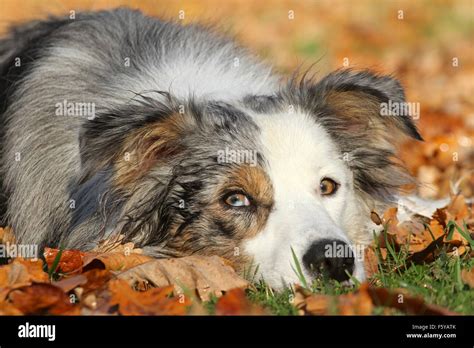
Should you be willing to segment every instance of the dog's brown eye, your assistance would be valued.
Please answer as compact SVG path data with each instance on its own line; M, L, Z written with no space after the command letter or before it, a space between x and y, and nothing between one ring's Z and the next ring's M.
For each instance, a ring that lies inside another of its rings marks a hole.
M225 199L225 203L233 207L245 207L250 206L250 201L248 197L245 194L241 193L232 193L228 195L227 195Z
M320 183L320 191L321 195L326 195L324 196L332 195L336 192L339 186L340 185L333 180L329 178L324 178Z

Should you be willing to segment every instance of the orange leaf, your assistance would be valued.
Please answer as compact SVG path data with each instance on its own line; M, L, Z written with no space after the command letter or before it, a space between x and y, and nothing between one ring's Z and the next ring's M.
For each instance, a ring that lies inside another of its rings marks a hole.
M261 315L265 314L264 309L250 302L245 295L245 291L241 288L236 288L228 291L221 297L217 301L215 309L215 315Z
M133 253L112 252L110 253L86 253L84 260L84 269L89 270L94 268L105 269L113 271L124 271L134 267L156 259L149 256L141 254Z
M38 283L47 282L49 281L48 275L43 270L43 262L40 260L27 260L20 258L16 258L9 264L0 267L0 289L4 288L0 293L0 301L5 297L9 290L28 285L34 282Z
M384 288L377 288L371 287L367 289L369 295L376 306L382 306L395 308L405 313L419 315L455 315L457 314L442 307L425 303L422 298L410 296L405 290L391 290Z
M101 253L93 252L84 252L77 250L63 250L57 269L64 273L68 274L80 272L82 270L89 270L95 268L117 271L121 270L125 270L149 261L154 259L153 258L145 255L133 253L129 253L127 248L124 253L120 252ZM60 249L45 248L44 256L49 267L51 268Z
M30 286L23 287L13 291L9 294L8 298L12 305L26 315L39 314L51 314L55 315L66 314L72 315L75 314L79 314L79 308L72 305L67 295L59 288L50 284L40 283L42 284L34 284Z
M80 274L71 277L65 278L58 281L52 282L52 284L62 289L66 293L83 284L87 283L87 279L84 275Z
M118 310L120 314L125 315L183 315L187 313L188 308L191 304L191 300L183 295L176 297L169 297L173 292L173 287L169 286L160 288L155 288L142 292L135 291L130 287L126 281L119 279L115 279L109 282L109 287L111 294L110 304L114 305L118 305Z
M458 195L453 198L449 204L446 209L448 218L452 219L458 223L462 223L462 221L467 219L471 214L466 203L465 199L463 195Z
M77 250L63 250L57 267L54 272L61 271L61 273L72 273L79 272L81 269L83 264L84 252ZM49 270L53 265L55 260L59 252L59 249L45 248L44 257L48 265Z
M134 288L139 287L144 283L157 287L173 285L177 293L181 293L184 288L197 293L201 300L208 300L211 295L220 296L223 291L227 291L234 288L248 286L248 281L238 276L233 268L229 266L226 260L217 256L206 256L192 255L187 257L167 259L157 259L137 266L119 274L119 278L127 280Z
M469 285L470 288L474 288L474 268L473 268L469 270L463 270L461 273L461 277L464 283L468 285Z
M295 287L296 296L295 299L295 306L301 310L303 314L312 315L372 315L373 307L372 301L367 291L368 287L368 284L363 284L357 292L336 296L316 294L312 294L298 286Z
M378 272L378 259L375 251L373 247L369 247L365 249L364 260L364 266L367 278L368 277L369 278L374 274Z

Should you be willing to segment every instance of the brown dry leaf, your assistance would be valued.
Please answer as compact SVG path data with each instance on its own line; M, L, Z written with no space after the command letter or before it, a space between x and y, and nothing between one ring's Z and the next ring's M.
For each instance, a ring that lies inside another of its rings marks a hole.
M395 207L391 207L384 212L382 219L382 221L384 225L388 225L389 228L392 227L396 227L398 224L398 220L397 215L398 209ZM388 232L390 232L390 231L388 228Z
M472 215L472 211L468 207L465 199L463 195L458 195L453 197L451 201L448 205L446 209L446 215L449 220L453 220L458 224L462 225L463 220L467 220L470 215Z
M183 295L169 297L173 294L173 286L168 286L160 288L155 288L142 292L133 290L125 280L119 279L114 279L109 282L109 287L111 294L110 305L118 305L118 310L120 314L125 315L185 315L191 303L190 299Z
M79 307L72 305L68 296L59 288L54 285L43 283L27 286L14 290L8 295L8 300L13 306L26 315L41 314L64 315L75 315L79 314Z
M215 315L263 315L267 314L265 310L261 307L257 305L250 302L247 298L244 289L240 288L236 288L228 291L221 297L217 301L215 309Z
M4 316L15 315L23 315L23 313L13 305L11 303L4 301L0 301L0 315Z
M106 289L107 282L112 279L112 275L108 270L93 269L82 274L78 274L70 277L64 278L58 281L52 282L52 284L60 288L67 293L79 287L81 290L79 291L81 295L86 295L97 290Z
M447 244L451 245L455 247L465 246L469 245L469 241L462 235L456 230L454 230L449 239L449 241L447 235L444 236L443 241L446 245Z
M369 278L373 275L378 272L378 258L375 251L373 247L366 247L364 251L364 267L366 275Z
M335 296L312 294L300 287L296 288L295 306L304 314L315 315L326 315L330 314L349 315L371 315L374 307L378 306L387 307L401 311L408 314L421 315L456 315L456 313L442 307L425 303L422 298L415 297L410 295L403 289L391 290L384 288L371 287L368 283L363 283L357 291L353 293Z
M111 306L110 299L111 295L110 294L108 285L113 276L109 271L105 270L93 269L82 274L87 278L87 283L80 287L74 288L74 293L85 306L82 308L83 312L87 308L88 312L82 314L109 314Z
M112 271L123 271L145 263L155 259L147 255L132 253L128 254L127 252L112 252L110 253L87 253L84 257L84 270L88 270L96 268L109 270Z
M424 232L425 236L426 239L431 238L435 240L436 240L445 235L444 227L436 220L434 219L430 221L429 226L429 230L425 230Z
M465 284L469 285L469 287L474 289L474 268L473 268L469 270L462 270L461 275L462 280Z
M446 208L442 208L444 209L436 209L436 210L432 217L435 220L444 228L446 227L448 220L446 213Z
M223 291L227 291L234 288L243 288L247 287L249 283L245 280L237 275L232 267L223 259L217 256L206 257L195 255L181 258L154 260L135 267L118 275L118 277L125 280L134 287L139 286L144 283L156 287L160 287L174 285L176 292L181 293L186 290L196 291L200 299L204 300L208 300L212 294L219 297Z
M36 260L17 258L10 263L0 267L0 301L2 301L10 290L32 284L33 282L38 283L48 282L49 280L48 274L43 271L43 263L40 259Z
M381 288L369 287L367 291L374 305L395 308L408 314L421 315L456 315L456 313L442 307L425 303L422 298L411 296L404 289L392 290Z
M472 213L463 196L453 196L451 201L447 207L436 210L431 219L414 215L410 220L399 223L397 219L397 208L393 207L388 209L384 214L382 220L386 231L379 234L378 241L380 251L386 253L387 242L393 245L397 251L403 248L407 250L409 255L407 261L415 263L426 262L432 262L437 256L442 245L448 245L449 254L462 255L470 250L469 241L455 229L451 237L448 241L446 230L447 222L456 219L459 225L466 219L470 220ZM370 268L367 272L371 273Z
M363 284L357 292L336 296L316 294L312 294L299 286L294 287L296 295L294 305L300 310L302 314L311 315L371 315L373 310L373 306L371 298L367 292L368 286L367 284Z
M53 285L60 288L66 293L81 285L83 285L87 283L87 277L81 274L79 274L71 277L65 278L62 279L58 281L52 282L52 286Z
M84 252L77 250L66 250L62 251L60 260L57 269L66 274L70 275L79 272L96 268L117 271L125 270L152 260L153 258L142 254L128 253L129 249L125 248L123 252L98 253L94 252ZM52 266L57 255L59 253L59 249L45 248L44 256L49 267Z
M106 288L107 283L112 279L113 275L109 271L105 270L95 269L91 270L81 274L87 278L87 283L83 286L83 290L85 294L97 290Z
M57 267L54 271L56 272L60 271L62 273L69 274L73 273L80 272L83 264L84 252L77 250L62 250L60 258ZM54 263L60 250L46 247L43 255L50 270Z

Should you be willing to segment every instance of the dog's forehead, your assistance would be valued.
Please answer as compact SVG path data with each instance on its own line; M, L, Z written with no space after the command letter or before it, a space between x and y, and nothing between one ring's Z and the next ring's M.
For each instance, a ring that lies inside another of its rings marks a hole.
M288 190L314 185L318 179L315 175L323 169L335 168L340 157L336 144L321 125L319 125L313 117L304 112L296 111L292 113L286 113L258 114L253 118L260 129L259 136L260 150L268 168L269 175L277 192L282 192L279 186Z

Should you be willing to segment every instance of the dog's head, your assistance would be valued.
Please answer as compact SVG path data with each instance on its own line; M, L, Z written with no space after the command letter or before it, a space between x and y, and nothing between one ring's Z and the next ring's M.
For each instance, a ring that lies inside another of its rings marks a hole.
M406 135L421 139L410 117L405 113L389 116L380 115L383 103L401 103L405 101L403 90L395 79L366 72L338 71L317 82L293 82L275 94L264 96L249 96L235 103L197 100L180 103L169 95L143 97L140 105L134 104L95 119L87 125L81 137L81 152L83 169L82 186L95 181L97 176L108 172L115 210L119 205L121 213L114 218L118 229L155 256L182 256L190 254L219 255L229 259L241 270L248 265L258 266L258 273L273 287L299 281L294 256L301 267L303 275L310 280L322 272L340 281L349 279L348 273L363 279L363 264L354 252L357 246L368 244L372 232L365 228L373 204L390 199L406 181L407 177L395 158L395 144Z

